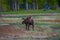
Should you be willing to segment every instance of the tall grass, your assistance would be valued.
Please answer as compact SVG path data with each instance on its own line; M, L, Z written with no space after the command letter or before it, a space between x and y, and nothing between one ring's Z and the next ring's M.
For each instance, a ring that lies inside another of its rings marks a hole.
M60 10L22 10L20 11L12 11L4 12L0 12L0 14L42 14L53 13L60 13Z

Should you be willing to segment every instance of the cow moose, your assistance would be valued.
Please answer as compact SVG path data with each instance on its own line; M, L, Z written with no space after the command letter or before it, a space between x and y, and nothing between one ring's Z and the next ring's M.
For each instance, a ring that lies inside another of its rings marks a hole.
M22 24L25 24L26 26L26 30L30 30L30 26L32 26L33 31L34 29L34 21L31 16L27 16L29 17L23 18Z

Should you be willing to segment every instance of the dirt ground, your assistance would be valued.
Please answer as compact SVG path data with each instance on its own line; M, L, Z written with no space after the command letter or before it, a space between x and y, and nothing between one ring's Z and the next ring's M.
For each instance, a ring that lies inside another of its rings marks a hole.
M6 34L16 34L14 35L19 34L24 34L25 32L19 29L17 29L10 25L2 25L4 26L0 26L0 33L1 35Z
M0 37L3 36L13 35L17 35L20 36L18 35L23 36L49 36L50 35L49 32L45 31L41 31L41 30L45 30L47 29L38 28L34 28L37 30L34 31L30 30L32 31L28 31L24 29L20 29L16 28L11 25L2 25L4 26L0 26Z

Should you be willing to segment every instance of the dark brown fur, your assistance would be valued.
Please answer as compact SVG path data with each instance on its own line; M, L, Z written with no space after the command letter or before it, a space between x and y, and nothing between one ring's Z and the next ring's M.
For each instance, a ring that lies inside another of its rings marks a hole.
M28 17L22 21L23 22L21 23L26 25L26 30L31 30L29 28L31 24L32 26L33 31L34 29L34 21L35 20L31 19L31 17Z

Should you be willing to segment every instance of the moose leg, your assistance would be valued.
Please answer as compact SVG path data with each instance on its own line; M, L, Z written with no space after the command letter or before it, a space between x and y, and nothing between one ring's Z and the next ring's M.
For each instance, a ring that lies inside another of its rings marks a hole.
M32 25L32 28L34 32L34 25Z
M26 23L26 30L28 30L28 27L27 29L28 25Z
M28 24L28 29L29 31L29 27L30 27Z

